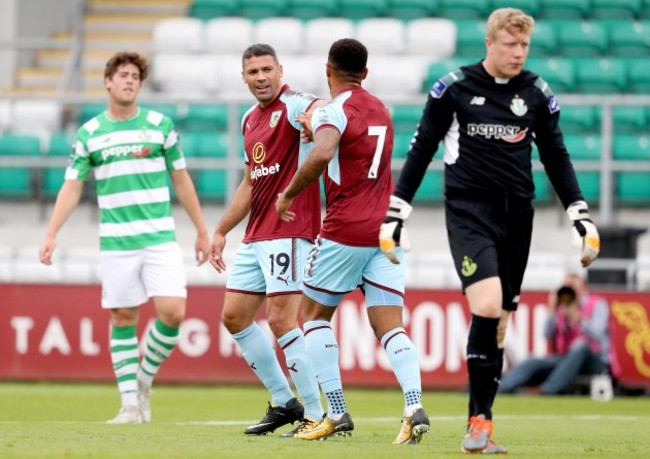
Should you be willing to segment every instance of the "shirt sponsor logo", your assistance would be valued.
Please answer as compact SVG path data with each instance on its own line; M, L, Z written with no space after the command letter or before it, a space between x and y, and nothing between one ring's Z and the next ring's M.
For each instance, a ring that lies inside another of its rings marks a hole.
M551 114L552 114L560 110L560 106L554 94L552 94L552 95L548 97L547 102L548 107Z
M258 164L263 162L265 158L265 150L264 146L262 142L258 142L253 146L252 151L252 155L251 155L254 162Z
M471 105L476 105L480 106L484 105L485 101L485 97L477 96L475 96L471 99L470 104Z
M431 88L430 95L435 98L440 98L443 94L447 88L447 86L445 82L441 79L438 79Z
M269 167L263 166L265 165L256 166L251 170L250 175L251 181L262 177L272 175L280 172L280 165L281 164L277 163Z
M467 132L469 136L481 136L487 139L492 139L503 140L510 143L515 143L525 139L528 128L522 130L519 126L490 124L476 124L472 123L467 125Z
M145 145L139 144L137 145L127 145L117 146L102 150L101 153L103 160L106 160L108 157L115 156L117 157L130 155L138 157L146 156L151 152L151 148L144 148Z

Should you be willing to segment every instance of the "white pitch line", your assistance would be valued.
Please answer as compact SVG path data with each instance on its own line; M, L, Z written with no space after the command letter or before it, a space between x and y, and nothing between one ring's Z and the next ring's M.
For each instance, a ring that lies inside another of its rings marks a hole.
M568 420L591 421L613 421L634 422L643 421L650 422L650 416L601 415L500 415L495 417L495 420L517 420L521 419L532 420ZM232 420L220 421L212 420L214 421L199 421L177 422L173 424L178 425L201 425L224 426L230 426L249 425L259 421L254 420L250 421L236 421ZM388 423L399 422L402 418L390 417L378 417L374 418L354 418L354 422L364 422ZM461 421L466 420L466 416L429 416L430 422L440 422Z
M497 415L494 420L541 420L552 421L569 420L598 422L603 421L636 422L650 422L650 416L610 415ZM210 420L208 421L160 422L153 421L157 424L168 424L182 426L246 426L258 422L258 420ZM95 424L105 424L105 421L76 421L72 420L22 421L5 420L0 422L0 426L7 425L30 423L65 424L73 424L86 423ZM401 418L393 417L367 417L365 418L354 418L354 422L367 423L398 423ZM430 422L461 422L467 419L465 416L429 416Z

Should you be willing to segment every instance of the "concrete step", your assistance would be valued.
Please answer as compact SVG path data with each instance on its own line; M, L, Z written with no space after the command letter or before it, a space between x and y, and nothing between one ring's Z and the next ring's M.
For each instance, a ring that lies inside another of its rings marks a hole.
M30 68L22 68L17 71L17 86L25 88L50 87L57 88L63 76L63 69L36 67ZM83 86L86 88L103 88L103 71L98 69L88 69L83 72Z
M179 16L185 16L193 0L91 0L88 4L87 11L93 13L122 13L126 12L135 13L167 13Z
M163 19L179 16L174 14L159 12L155 13L90 13L85 16L84 25L86 31L91 32L96 32L100 31L107 32L113 32L117 34L127 32L151 33L156 23Z
M28 87L17 87L0 88L0 96L22 97L29 98L55 98L58 94L57 88L50 86ZM88 88L81 92L90 98L101 98L106 96L106 90L103 88Z
M69 57L69 50L61 49L39 50L37 53L37 65L40 67L54 69L63 69ZM113 56L116 50L106 50L97 49L93 50L85 50L82 56L82 68L89 70L103 70L108 59ZM149 53L145 50L140 53L147 58Z
M99 31L87 32L84 35L84 47L88 50L131 50L141 52L149 50L151 47L152 36L150 32L121 32ZM69 31L63 31L54 34L51 38L64 42L71 43L73 39L73 32Z

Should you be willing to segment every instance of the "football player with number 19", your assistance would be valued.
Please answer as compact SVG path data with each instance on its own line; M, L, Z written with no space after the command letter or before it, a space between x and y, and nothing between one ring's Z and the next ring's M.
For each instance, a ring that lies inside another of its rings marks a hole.
M466 351L469 383L469 411L467 432L462 442L462 451L472 453L506 453L505 449L492 441L492 408L502 369L505 334L511 312L516 310L529 253L532 232L534 187L531 162L532 142L536 143L545 171L573 225L572 236L581 249L581 264L587 268L597 256L600 248L599 234L590 217L559 127L559 105L550 87L540 76L523 69L528 54L534 19L514 7L494 10L488 20L485 40L486 56L482 62L462 67L440 78L432 87L380 232L380 242L386 255L396 264L395 247L407 237L403 224L413 209L410 205L439 143L444 142L446 223L451 254L472 314Z

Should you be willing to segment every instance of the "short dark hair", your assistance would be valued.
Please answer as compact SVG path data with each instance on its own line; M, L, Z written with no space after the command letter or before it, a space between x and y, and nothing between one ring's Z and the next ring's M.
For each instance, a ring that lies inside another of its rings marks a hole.
M242 58L242 67L244 66L244 62L248 59L255 57L266 56L272 56L275 62L279 63L275 49L270 45L261 43L250 45L243 53Z
M133 64L138 68L140 75L140 81L144 81L148 75L148 64L146 58L135 52L122 51L117 53L110 58L106 64L104 72L104 78L112 78L115 74L120 66L127 64Z
M336 41L331 45L328 56L328 61L333 69L344 74L357 75L362 73L367 66L368 52L366 47L358 40L350 38L344 38Z
M576 300L576 293L572 286L564 285L559 288L557 292L558 304L563 304L567 305L571 303Z

